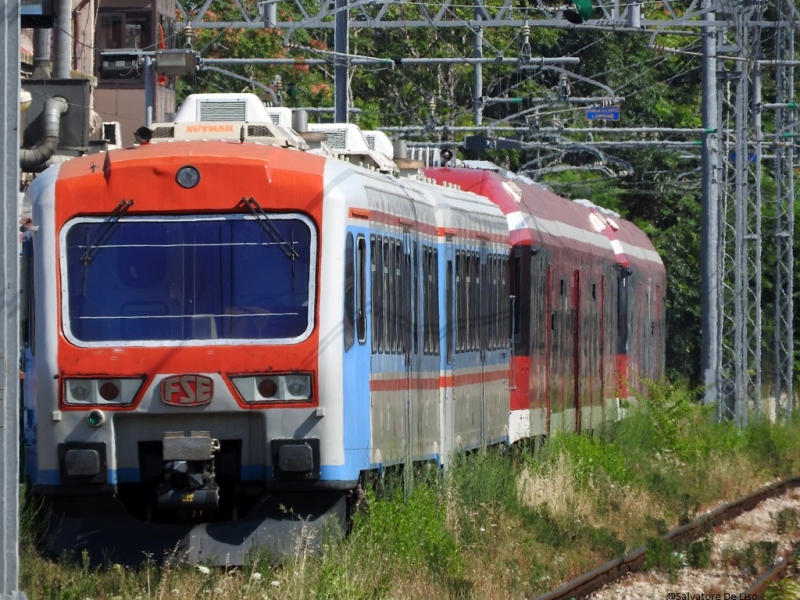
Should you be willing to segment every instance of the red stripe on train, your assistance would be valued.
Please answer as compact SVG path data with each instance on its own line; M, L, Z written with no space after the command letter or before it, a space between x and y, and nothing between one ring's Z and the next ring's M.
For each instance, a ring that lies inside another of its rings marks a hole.
M466 374L435 377L411 378L371 379L370 384L370 390L375 392L411 390L429 390L447 387L456 387L479 384L483 381L492 382L507 379L509 375L508 368L499 370L489 371L484 374L479 372Z

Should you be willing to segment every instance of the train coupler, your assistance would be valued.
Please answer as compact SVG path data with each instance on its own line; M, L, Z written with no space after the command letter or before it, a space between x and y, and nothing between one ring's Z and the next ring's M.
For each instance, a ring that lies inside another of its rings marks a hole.
M220 449L219 441L211 437L209 432L202 431L194 432L187 436L182 432L165 432L162 437L164 469L163 480L157 491L158 504L160 508L176 510L195 510L216 508L219 503L219 490L215 479L214 456Z

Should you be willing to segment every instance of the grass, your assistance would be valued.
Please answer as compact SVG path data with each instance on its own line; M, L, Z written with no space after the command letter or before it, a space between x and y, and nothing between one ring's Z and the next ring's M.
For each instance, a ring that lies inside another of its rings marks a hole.
M262 556L243 569L208 569L187 565L158 566L150 559L134 570L117 565L94 568L85 560L55 562L37 552L36 507L27 504L23 519L21 586L31 600L140 599L366 599L446 598L459 599L534 597L608 560L648 543L653 567L670 558L670 553L656 547L657 536L719 503L733 499L776 478L795 473L800 455L799 427L770 424L764 419L744 432L713 421L712 416L692 401L692 391L677 386L657 385L625 421L608 424L591 435L555 436L540 447L521 446L502 453L498 448L456 456L443 476L424 468L415 474L413 487L404 493L401 475L388 475L381 487L367 491L367 508L357 517L349 537L325 541L321 552L312 554L301 544L293 557L275 565ZM700 541L682 552L692 562L701 565L708 559L708 542ZM730 560L759 563L771 549L754 547ZM798 527L797 512L776 516L776 526L788 529Z

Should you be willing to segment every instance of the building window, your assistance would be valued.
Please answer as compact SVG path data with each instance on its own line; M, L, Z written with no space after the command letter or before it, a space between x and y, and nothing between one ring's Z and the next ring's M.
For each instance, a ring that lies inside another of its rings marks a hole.
M151 13L141 11L131 12L101 12L98 17L97 36L97 42L96 46L99 52L115 50L132 49L143 49L152 50L153 38ZM99 77L103 79L140 79L143 75L143 67L139 64L138 57L132 52L129 56L102 57L97 61Z

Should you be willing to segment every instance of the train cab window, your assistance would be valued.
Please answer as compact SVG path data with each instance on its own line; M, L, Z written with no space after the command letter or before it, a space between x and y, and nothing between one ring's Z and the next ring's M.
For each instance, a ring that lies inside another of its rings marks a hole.
M128 217L109 230L107 221L92 217L81 217L68 222L62 231L65 253L62 276L65 295L65 334L71 342L110 346L114 344L177 345L190 340L196 345L233 340L276 340L272 343L297 343L307 337L314 328L317 237L314 222L302 214L270 214L275 237L268 236L256 220L239 215L218 215L197 219L181 216L159 217ZM270 264L270 278L252 277L252 264Z
M344 293L344 301L343 332L345 351L349 350L355 342L355 323L354 319L355 311L355 280L354 247L354 239L352 233L348 233L346 237L345 250Z
M356 319L356 334L359 344L363 345L366 341L366 322L367 324L366 312L366 240L363 235L359 235L356 240L356 256L355 297L356 305L355 309Z

